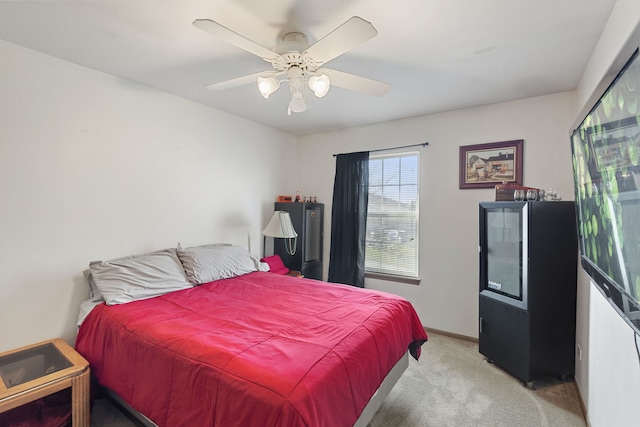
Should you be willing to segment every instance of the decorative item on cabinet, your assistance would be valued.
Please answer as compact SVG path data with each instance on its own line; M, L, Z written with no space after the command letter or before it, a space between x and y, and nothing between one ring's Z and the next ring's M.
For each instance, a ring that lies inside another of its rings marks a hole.
M520 190L523 192L523 196L522 200L524 200L524 197L529 190L534 190L539 191L539 189L534 187L529 187L520 185L518 184L504 182L495 186L495 201L512 201L516 200L515 195L515 191Z

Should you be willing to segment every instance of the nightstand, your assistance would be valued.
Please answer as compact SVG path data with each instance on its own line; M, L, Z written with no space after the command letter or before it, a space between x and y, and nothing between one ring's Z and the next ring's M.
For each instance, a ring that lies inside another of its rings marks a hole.
M90 426L90 371L88 362L63 340L59 338L8 351L0 354L0 413L4 412L65 389L71 387L72 403L72 423L73 427Z

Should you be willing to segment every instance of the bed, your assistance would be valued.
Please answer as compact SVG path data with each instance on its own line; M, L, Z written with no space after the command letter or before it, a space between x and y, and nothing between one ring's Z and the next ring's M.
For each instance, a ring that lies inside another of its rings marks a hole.
M407 363L407 352L417 360L427 336L411 304L403 298L381 292L261 271L263 267L246 252L233 247L248 267L219 265L220 253L231 251L229 247L192 247L191 257L180 247L175 256L184 272L184 286L171 282L166 293L158 283L165 281L165 272L157 270L153 263L142 262L134 268L145 270L135 286L150 286L152 292L141 295L127 283L115 293L107 286L100 287L101 282L122 278L109 267L125 268L126 277L141 275L128 269L131 258L91 266L90 282L105 301L93 296L92 309L83 317L75 347L90 363L94 379L158 426L365 426ZM114 302L113 294L125 302ZM107 275L98 268L106 265Z

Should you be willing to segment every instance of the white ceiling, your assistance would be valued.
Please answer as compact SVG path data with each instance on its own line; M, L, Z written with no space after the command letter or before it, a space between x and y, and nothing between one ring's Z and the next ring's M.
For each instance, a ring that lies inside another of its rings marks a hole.
M98 0L66 1L49 0L45 1L0 1L0 39L84 66L168 92L297 135L410 117L566 91L575 89L616 0L214 0ZM308 110L299 114L287 115L288 90L282 88L267 100L260 96L254 84L221 91L207 90L205 85L269 69L270 64L193 26L194 19L212 19L272 50L285 32L298 31L305 33L312 44L352 16L359 16L373 24L379 35L327 64L331 68L390 83L391 92L380 98L334 87L322 100L307 96Z

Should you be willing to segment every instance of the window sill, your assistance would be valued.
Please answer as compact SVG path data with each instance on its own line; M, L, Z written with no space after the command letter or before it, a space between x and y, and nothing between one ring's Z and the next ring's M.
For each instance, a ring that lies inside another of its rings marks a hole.
M421 278L416 278L404 276L395 275L379 273L369 272L365 272L365 278L366 278L404 283L414 285L419 285L421 281Z

